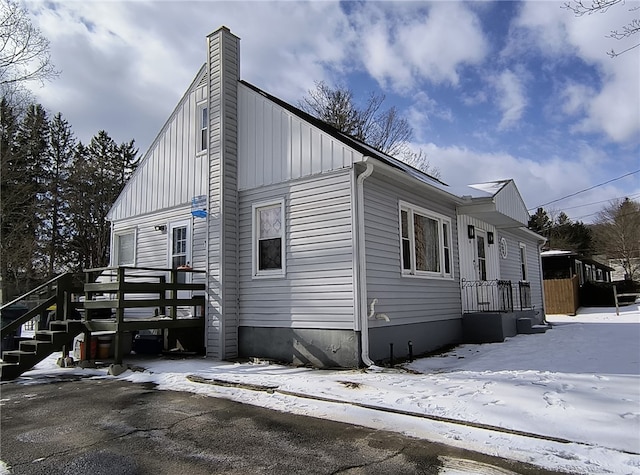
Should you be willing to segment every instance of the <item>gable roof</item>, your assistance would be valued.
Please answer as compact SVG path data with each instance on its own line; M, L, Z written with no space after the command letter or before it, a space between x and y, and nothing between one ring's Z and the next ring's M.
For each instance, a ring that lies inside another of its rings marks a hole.
M500 227L518 227L527 226L530 217L525 204L513 180L509 179L469 185L472 194L464 195L469 204L460 205L459 209L460 213L472 216Z

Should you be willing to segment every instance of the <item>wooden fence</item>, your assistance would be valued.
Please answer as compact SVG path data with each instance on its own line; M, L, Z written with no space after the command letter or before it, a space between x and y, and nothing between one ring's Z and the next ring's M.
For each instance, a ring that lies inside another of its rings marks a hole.
M575 315L579 305L579 285L577 275L571 278L565 279L552 279L544 280L545 308L547 314L562 314Z

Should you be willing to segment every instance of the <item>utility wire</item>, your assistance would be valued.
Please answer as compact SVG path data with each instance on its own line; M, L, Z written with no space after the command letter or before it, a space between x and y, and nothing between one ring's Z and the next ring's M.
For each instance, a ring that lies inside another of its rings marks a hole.
M564 207L563 206L562 211L566 211L567 210L590 206L596 204L597 204L618 200L625 198L629 198L630 200L634 200L639 197L640 197L640 193L634 193L634 194L603 200L583 204L569 207Z
M637 173L640 172L640 169L627 173L621 176L617 177L596 185L583 189L560 198L551 201L528 209L528 211L543 207L548 205L577 195L596 188L618 180Z

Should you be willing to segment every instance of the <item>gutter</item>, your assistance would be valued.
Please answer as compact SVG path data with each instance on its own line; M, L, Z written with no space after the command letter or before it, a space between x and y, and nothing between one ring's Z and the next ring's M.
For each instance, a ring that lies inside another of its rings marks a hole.
M356 178L356 202L358 265L356 270L357 274L358 292L357 312L360 320L361 342L361 356L363 363L367 366L373 366L374 362L370 359L369 354L368 320L367 307L367 291L366 268L365 235L364 204L364 188L363 181L373 173L373 164L367 161L368 157L364 157L364 162L367 168Z

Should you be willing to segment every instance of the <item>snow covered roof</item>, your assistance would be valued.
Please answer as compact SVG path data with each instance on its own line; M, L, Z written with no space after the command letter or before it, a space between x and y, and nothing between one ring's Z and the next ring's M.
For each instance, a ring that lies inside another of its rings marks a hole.
M570 255L574 255L576 254L572 251L566 250L547 250L549 251L545 251L541 252L541 256L545 257L550 256Z

